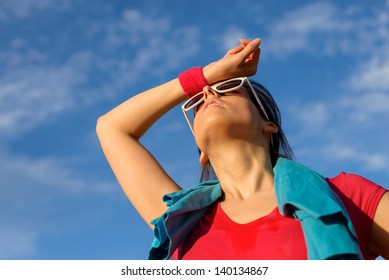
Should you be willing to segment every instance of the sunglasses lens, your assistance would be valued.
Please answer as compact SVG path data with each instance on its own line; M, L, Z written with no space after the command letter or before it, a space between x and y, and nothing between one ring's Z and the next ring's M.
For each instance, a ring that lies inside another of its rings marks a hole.
M198 100L193 100L189 101L186 105L185 108L188 108L194 105Z
M195 98L189 100L188 103L185 104L185 109L187 109L193 106L201 105L200 104L204 102L199 100L202 98L202 95L197 95L199 96L195 96Z
M242 82L241 80L230 80L232 81L227 81L218 85L217 85L216 89L219 91L227 91L241 86Z

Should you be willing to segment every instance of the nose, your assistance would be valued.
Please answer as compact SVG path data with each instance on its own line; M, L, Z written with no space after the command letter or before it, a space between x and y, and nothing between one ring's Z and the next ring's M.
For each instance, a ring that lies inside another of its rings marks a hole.
M212 90L213 89L209 86L205 86L203 89L204 98L205 100L211 96L218 97L219 97L219 95L216 91Z

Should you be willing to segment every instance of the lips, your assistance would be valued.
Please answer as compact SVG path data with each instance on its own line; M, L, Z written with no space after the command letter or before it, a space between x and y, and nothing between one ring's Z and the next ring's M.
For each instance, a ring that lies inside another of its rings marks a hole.
M212 99L208 100L205 102L204 109L205 110L211 107L217 106L218 107L223 107L223 105L219 100L215 99Z

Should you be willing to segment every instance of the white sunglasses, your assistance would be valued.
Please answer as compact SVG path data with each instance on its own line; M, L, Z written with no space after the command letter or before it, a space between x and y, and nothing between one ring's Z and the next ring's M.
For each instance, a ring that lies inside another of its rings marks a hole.
M252 85L247 77L240 77L238 78L234 78L219 82L210 86L213 91L222 96L226 93L236 90L242 87L246 83L248 84L250 89L268 122L270 120L266 112L262 103L258 97ZM194 109L196 113L196 108L204 102L204 92L200 92L195 95L186 101L181 107L185 117L192 132L194 134L193 124L189 117L188 111Z

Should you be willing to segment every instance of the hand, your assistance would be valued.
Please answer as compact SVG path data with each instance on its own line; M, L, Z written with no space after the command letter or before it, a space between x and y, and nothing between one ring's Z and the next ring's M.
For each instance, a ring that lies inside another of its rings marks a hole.
M252 41L243 39L240 40L240 45L230 49L223 58L215 62L211 63L203 68L203 72L208 84L212 84L217 82L223 80L236 77L247 76L251 76L256 74L260 55L260 50L259 46L262 41L258 38Z

